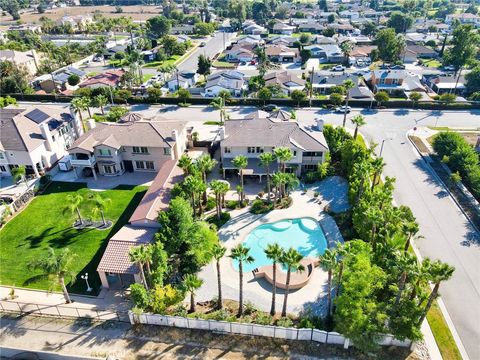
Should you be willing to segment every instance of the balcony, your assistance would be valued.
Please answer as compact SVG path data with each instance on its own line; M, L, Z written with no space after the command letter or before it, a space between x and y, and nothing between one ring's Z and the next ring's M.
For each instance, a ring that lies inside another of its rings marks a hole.
M88 156L81 154L77 154L77 156L74 155L76 154L71 154L70 157L70 161L72 166L83 167L92 167L96 164L96 160L95 156ZM83 155L84 156L79 156L79 155Z

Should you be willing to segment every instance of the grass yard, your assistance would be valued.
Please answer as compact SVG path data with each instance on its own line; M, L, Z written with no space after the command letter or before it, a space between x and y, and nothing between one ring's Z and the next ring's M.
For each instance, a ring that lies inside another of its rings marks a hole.
M422 65L426 67L433 68L438 68L442 66L441 62L435 59L423 59L422 61Z
M174 65L178 62L177 61L182 57L178 55L174 55L163 61L155 61L147 63L142 67L147 68L156 68L165 65Z
M153 74L143 74L143 77L142 82L145 82L152 78L155 75Z
M100 283L96 270L109 238L114 234L126 223L148 188L141 186L121 186L114 189L101 192L101 196L109 198L111 202L105 212L105 217L114 222L114 226L106 230L87 229L77 230L72 227L75 215L63 214L63 207L66 202L66 195L77 193L85 198L90 191L84 183L53 182L43 194L38 196L20 213L9 222L0 232L1 241L0 246L0 284L41 289L48 289L48 281L38 279L39 272L33 272L27 269L27 264L33 259L45 253L48 246L58 250L69 246L72 253L77 255L74 270L78 278L75 284L69 284L70 291L82 294L85 290L85 282L78 277L88 271L90 284L97 293ZM84 205L81 210L83 218L91 218L90 206Z

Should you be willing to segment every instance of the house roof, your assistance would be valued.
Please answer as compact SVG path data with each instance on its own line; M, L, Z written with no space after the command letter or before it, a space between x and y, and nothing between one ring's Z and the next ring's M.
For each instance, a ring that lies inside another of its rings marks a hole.
M313 77L312 82L315 85L328 84L334 86L338 85L342 85L346 80L352 80L357 85L359 80L358 76L353 75L349 73L341 74L330 74L314 73Z
M165 121L165 119L160 117L156 117L152 119L145 119L132 122L118 123L111 123L105 122L96 124L95 128L84 134L74 142L69 151L76 149L82 149L93 153L95 147L102 144L116 148L123 146L169 147L172 147L175 141L172 137L172 133L175 129L180 133L184 128L187 122L183 121Z
M406 50L418 55L418 56L425 55L437 55L437 52L430 48L422 45L407 45Z
M265 85L271 85L278 84L284 87L299 86L305 86L306 81L300 78L294 74L290 73L287 70L282 72L274 72L264 75Z
M119 70L112 70L104 72L86 80L79 85L80 87L84 87L93 85L98 84L102 84L106 86L113 86L113 87L117 86L120 81L122 76L126 72L120 68Z
M283 146L290 147L294 146L305 151L324 151L329 149L321 131L308 130L302 127L296 122L277 122L267 118L262 118L255 113L244 119L234 119L230 120L225 123L225 139L221 141L221 146L238 147L258 146L273 147Z
M11 50L0 50L0 61L9 61L19 65L30 62L35 60L34 55L35 57L35 51L32 56L32 51L26 51L26 52Z
M298 56L298 49L295 49L287 47L280 45L268 45L266 46L265 47L265 52L266 56L278 56L282 54L291 54L294 56Z
M245 81L244 74L238 71L224 71L215 73L208 76L207 81L205 88L208 88L214 86L219 86L228 89L239 89L243 88Z
M352 50L349 55L352 57L366 57L370 56L371 52L375 49L377 49L377 46L375 45L363 45L359 46L355 46Z

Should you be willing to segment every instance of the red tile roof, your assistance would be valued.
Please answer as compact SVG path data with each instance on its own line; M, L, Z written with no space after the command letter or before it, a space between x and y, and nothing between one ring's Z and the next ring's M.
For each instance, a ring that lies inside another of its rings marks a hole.
M120 69L118 70L113 70L102 73L90 78L79 85L80 87L84 87L89 86L96 84L102 84L106 86L112 86L114 87L118 85L122 76L125 72L125 71Z

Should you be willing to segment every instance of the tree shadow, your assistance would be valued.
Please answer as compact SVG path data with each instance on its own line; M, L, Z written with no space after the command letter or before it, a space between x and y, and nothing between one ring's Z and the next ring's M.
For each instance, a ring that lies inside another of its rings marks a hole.
M157 112L162 113L173 112L178 110L179 108L178 106L174 105L168 105L170 106L165 106L158 110L160 111Z
M404 116L409 115L410 111L409 109L398 109L394 110L393 114L397 116Z

